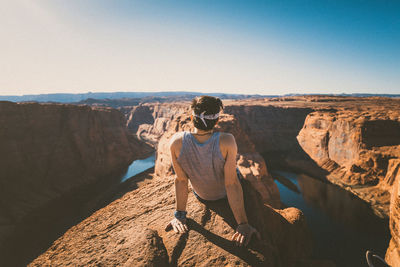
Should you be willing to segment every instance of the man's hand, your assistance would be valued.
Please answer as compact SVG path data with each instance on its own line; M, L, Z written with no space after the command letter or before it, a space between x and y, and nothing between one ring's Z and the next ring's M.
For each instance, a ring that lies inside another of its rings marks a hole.
M180 219L175 218L174 219L170 221L167 225L165 229L167 231L171 230L171 227L177 233L185 233L189 230L188 229L186 222L186 219L178 220Z
M250 241L253 234L255 234L259 240L261 240L261 236L259 232L253 227L248 224L239 224L235 232L232 237L232 241L234 241L236 245L241 246L244 244L244 246L247 246Z

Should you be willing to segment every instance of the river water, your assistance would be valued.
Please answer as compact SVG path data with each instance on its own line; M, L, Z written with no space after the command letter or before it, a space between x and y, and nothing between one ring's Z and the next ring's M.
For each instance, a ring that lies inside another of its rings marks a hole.
M121 176L121 178L120 183L121 183L134 176L154 166L155 164L155 154L152 154L152 155L144 159L141 159L133 161L129 166L125 174Z
M366 250L370 250L383 257L387 249L390 237L388 226L388 221L381 219L375 215L367 204L349 192L332 184L325 183L321 181L305 175L279 171L274 172L274 174L287 179L286 183L279 179L275 181L279 188L281 200L285 205L296 207L302 210L306 218L307 223L314 239L314 258L332 260L339 266L367 266L365 259L365 254ZM287 182L291 182L292 186L288 186Z

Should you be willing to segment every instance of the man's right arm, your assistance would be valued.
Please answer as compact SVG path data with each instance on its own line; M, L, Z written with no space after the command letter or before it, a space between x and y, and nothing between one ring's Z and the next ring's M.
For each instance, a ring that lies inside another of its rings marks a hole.
M188 196L188 178L186 174L181 167L177 159L177 155L176 151L180 151L181 144L181 140L174 138L170 145L170 150L172 162L173 167L176 175L175 182L176 206L176 210L179 214L183 213L184 215L186 212L186 208ZM175 232L180 233L185 233L187 230L186 219L181 219L176 217L167 225L167 229L171 225Z

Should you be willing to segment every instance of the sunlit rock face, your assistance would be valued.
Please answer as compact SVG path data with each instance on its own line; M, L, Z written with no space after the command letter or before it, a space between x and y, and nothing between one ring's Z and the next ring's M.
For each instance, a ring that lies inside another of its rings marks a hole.
M189 112L189 103L181 104L183 103L175 103L171 104L142 104L133 108L130 113L127 122L127 126L130 131L136 134L139 139L144 141L152 145L156 145L161 136L168 128L171 121L177 116Z
M389 179L393 185L392 187L390 209L390 229L392 237L390 241L389 246L386 253L386 260L390 265L395 267L400 266L400 192L399 188L400 178L400 159L391 160L389 166L390 167L388 172L387 179Z
M389 215L390 183L383 182L391 159L399 158L400 152L400 121L400 101L395 99L376 98L310 97L225 101L224 113L234 115L240 127L255 146L256 151L265 159L268 168L289 168L322 179L326 179L348 190L372 205L379 216L384 217ZM155 146L167 128L172 119L183 114L189 114L189 102L183 103L153 104L140 108L147 113L146 117L154 124L148 123L141 124L137 131L137 135Z
M299 150L299 146L296 137L303 126L305 118L313 109L306 107L274 106L263 103L239 102L226 106L224 112L235 116L243 130L255 145L258 152L266 158L268 166L280 167L287 165L287 160L292 153Z
M95 182L118 169L126 166L133 160L142 156L151 151L150 147L137 139L125 129L123 116L117 110L105 108L92 108L85 106L28 103L24 104L19 104L8 102L0 102L0 168L1 172L0 183L0 248L9 247L9 239L13 237L19 226L23 226L25 218L34 214L37 210L70 192L77 190L81 187ZM1 249L1 254L6 250Z
M203 262L207 265L236 264L242 265L291 266L300 266L309 260L309 246L302 213L294 208L278 210L278 192L267 170L273 168L288 168L310 174L315 177L333 182L358 196L372 206L377 214L384 217L389 214L390 191L395 187L398 173L399 145L399 100L328 97L293 97L287 98L232 101L224 101L225 109L217 130L233 133L239 146L238 167L246 179L244 190L249 200L246 205L250 211L250 219L268 241L259 243L246 252L236 251L227 240L232 233L233 225L232 218L226 205L222 204L212 208L199 203L190 193L188 203L189 214L193 229L188 236L181 237L169 232L165 232L163 228L174 210L173 175L167 148L170 137L177 131L191 130L189 107L190 103L144 104L130 113L128 127L141 139L158 148L155 175L145 176L143 183L136 184L121 198L70 230L32 264L38 265L48 263L72 264L78 259L89 264L127 264L138 255L136 250L130 249L137 240L143 240L141 236L131 236L132 231L147 232L151 241L157 244L156 248L145 245L150 253L147 261L151 266L154 253L163 256L164 246L168 255L168 264L193 265ZM398 262L398 233L396 209L398 203L392 199L397 194L392 194L391 217L392 238L386 258L394 265ZM304 181L310 199L324 189ZM330 208L339 213L338 203L324 199L320 204ZM335 192L325 191L327 195L335 196ZM343 219L349 219L349 214L343 213ZM163 245L159 246L158 237L162 239ZM346 198L338 202L346 205Z
M188 115L180 115L171 121L168 130L161 136L157 150L157 159L154 174L144 174L127 182L127 186L135 189L127 190L123 196L69 230L44 253L32 262L30 266L39 266L45 264L57 265L80 264L133 266L137 262L147 266L194 266L198 265L211 266L237 265L242 266L331 266L329 262L310 260L311 250L310 237L302 212L296 208L274 209L273 205L279 205L279 195L275 187L271 185L272 179L269 175L263 160L254 149L254 146L241 129L232 115L223 115L216 130L229 131L235 135L239 150L238 165L245 178L243 185L245 204L249 222L259 230L262 240L253 239L248 248L238 248L230 240L236 226L232 212L227 201L222 201L210 204L203 204L190 192L187 205L190 233L182 235L165 231L165 226L172 218L175 207L174 176L169 153L170 138L178 131L191 130L192 126ZM164 250L168 255L166 260Z
M384 121L379 114L370 114L362 116L356 113L343 111L334 113L322 112L315 112L308 115L303 127L298 136L299 143L306 153L321 166L324 167L329 161L334 168L326 169L331 172L339 168L343 173L342 181L347 184L377 184L384 178L387 170L389 159L400 156L400 121L388 118Z
M252 222L262 231L266 231L272 233L280 232L282 225L273 219L282 217L284 226L286 220L298 228L298 232L289 237L293 241L287 242L282 246L295 246L290 249L297 255L301 254L305 258L310 245L307 240L302 240L308 232L303 223L303 215L298 209L292 208L281 210L276 210L271 207L280 207L279 194L276 185L267 170L264 160L255 150L255 146L245 132L238 123L237 119L233 115L222 114L216 127L216 131L228 132L234 135L238 145L238 158L237 165L246 180L244 194L247 201L247 209ZM181 115L171 122L170 128L161 138L158 145L158 151L155 172L157 176L174 175L168 150L170 138L177 132L182 131L192 131L193 127L188 115ZM211 217L218 222L218 227L226 228L219 218L222 215L217 212L219 208L223 215L230 208L226 206L221 206L213 212ZM189 250L179 259L182 263L189 260L191 253L197 248L189 246ZM257 251L264 255L263 263L273 266L280 263L268 260L266 256L271 252L265 251ZM221 260L220 257L211 256L212 260L224 264L230 262L227 260ZM222 258L224 259L232 258L228 255ZM302 243L303 248L296 246ZM289 256L292 260L297 256ZM277 243L268 245L279 246ZM273 258L280 257L276 254ZM232 219L227 223L232 223ZM251 263L247 259L247 264ZM257 223L263 221L265 223Z

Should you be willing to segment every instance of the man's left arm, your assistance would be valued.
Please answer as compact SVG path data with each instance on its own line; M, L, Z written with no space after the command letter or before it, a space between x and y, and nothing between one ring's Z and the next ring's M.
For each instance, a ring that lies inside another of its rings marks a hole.
M243 192L241 184L237 177L236 168L236 164L237 146L233 135L229 135L229 138L227 138L226 146L227 150L227 155L224 168L225 180L225 185L229 204L233 213L238 226L232 238L238 245L247 245L250 240L252 235L255 234L260 240L260 235L255 228L249 225L244 205Z

